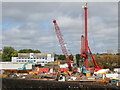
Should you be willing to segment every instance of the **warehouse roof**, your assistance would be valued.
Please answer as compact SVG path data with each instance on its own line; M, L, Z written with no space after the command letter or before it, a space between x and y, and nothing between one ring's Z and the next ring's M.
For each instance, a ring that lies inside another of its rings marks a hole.
M48 57L46 56L50 54L52 58L53 56L54 58L54 53L18 53L18 57L30 57L30 54L34 55L32 56L36 58L39 57Z

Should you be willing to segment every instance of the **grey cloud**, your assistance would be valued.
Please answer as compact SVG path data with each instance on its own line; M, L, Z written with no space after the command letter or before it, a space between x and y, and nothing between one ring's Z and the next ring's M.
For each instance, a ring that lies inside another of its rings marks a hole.
M43 3L39 2L35 3L25 3L27 2L19 3L10 3L6 2L8 3L3 3L3 24L9 21L7 19L11 20L8 22L13 22L17 24L10 28L6 30L3 30L3 44L5 45L9 45L14 46L18 49L23 48L37 48L43 51L44 52L52 52L61 53L61 48L60 50L59 44L55 31L54 26L52 23L52 19L56 19L59 26L63 35L63 37L65 41L68 45L67 45L71 50L74 54L80 52L80 37L84 32L84 10L81 8L84 3ZM113 48L114 49L118 48L117 47L117 34L118 30L117 27L118 19L117 14L118 16L117 10L118 8L117 3L96 3L92 2L94 3L88 3L88 40L92 41L93 39L94 41L93 43L89 42L90 47L93 49L93 52L105 52L105 50ZM94 43L96 43L95 45L94 47ZM18 24L21 23L23 24Z

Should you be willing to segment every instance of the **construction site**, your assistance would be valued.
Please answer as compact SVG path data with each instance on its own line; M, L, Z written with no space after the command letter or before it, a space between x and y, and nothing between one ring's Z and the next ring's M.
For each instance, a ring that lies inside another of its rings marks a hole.
M84 35L80 35L81 37L81 45L80 54L81 54L80 58L81 62L79 65L77 65L76 60L74 56L72 56L72 59L70 58L69 57L63 37L61 32L60 27L57 23L57 20L55 19L52 21L55 28L54 29L56 33L57 37L58 40L61 47L62 53L64 54L65 58L66 59L64 63L59 60L54 61L54 55L53 53L49 53L41 54L40 53L36 54L32 53L22 54L18 54L18 57L14 57L12 58L12 62L10 63L1 62L0 78L2 79L2 86L3 90L5 89L12 88L16 88L14 89L21 88L62 88L85 89L89 90L90 89L97 88L101 89L100 88L107 90L118 89L120 89L120 73L119 68L115 69L112 71L109 69L104 69L104 67L100 66L99 66L94 57L92 51L89 46L88 40L88 36L87 38L89 32L87 30L87 11L88 8L87 3L83 6L84 12L84 21L85 31L84 29L85 34ZM94 67L89 67L88 63L88 59L90 55L94 65ZM8 68L5 67L7 66Z

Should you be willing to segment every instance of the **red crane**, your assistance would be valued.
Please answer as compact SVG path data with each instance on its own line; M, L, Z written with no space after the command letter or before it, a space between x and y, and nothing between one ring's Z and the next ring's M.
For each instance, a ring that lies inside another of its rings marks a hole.
M71 62L68 55L66 47L64 43L64 41L62 37L62 35L59 27L57 23L56 24L56 20L53 20L53 22L55 26L56 33L60 44L61 46L62 51L65 56L65 58L67 61L68 66L69 70L72 70Z
M85 39L83 35L81 37L81 57L82 59L86 59L85 46ZM88 45L88 49L90 53L90 54L92 57L94 64L95 68L98 69L99 69L99 68L96 62L90 49ZM86 68L88 68L87 66Z
M100 69L97 64L94 58L90 49L88 45L87 34L87 2L85 6L84 5L85 15L85 39L83 35L81 37L81 56L85 58L85 64L86 70L88 67L88 50L89 50L91 55L96 69Z
M87 33L87 2L85 6L84 5L85 13L85 50L86 56L86 60L85 65L86 63L85 67L88 68L88 46Z

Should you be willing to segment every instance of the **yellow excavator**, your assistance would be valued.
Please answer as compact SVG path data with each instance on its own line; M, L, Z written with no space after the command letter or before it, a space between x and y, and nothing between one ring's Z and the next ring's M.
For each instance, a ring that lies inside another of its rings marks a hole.
M38 66L37 70L33 70L30 72L29 73L30 76L32 74L35 75L39 74L39 68Z
M72 76L70 75L72 74L68 71L64 71L63 74L66 75Z
M33 75L31 74L36 75L39 73L39 72L34 70L34 71L29 72L29 75Z

